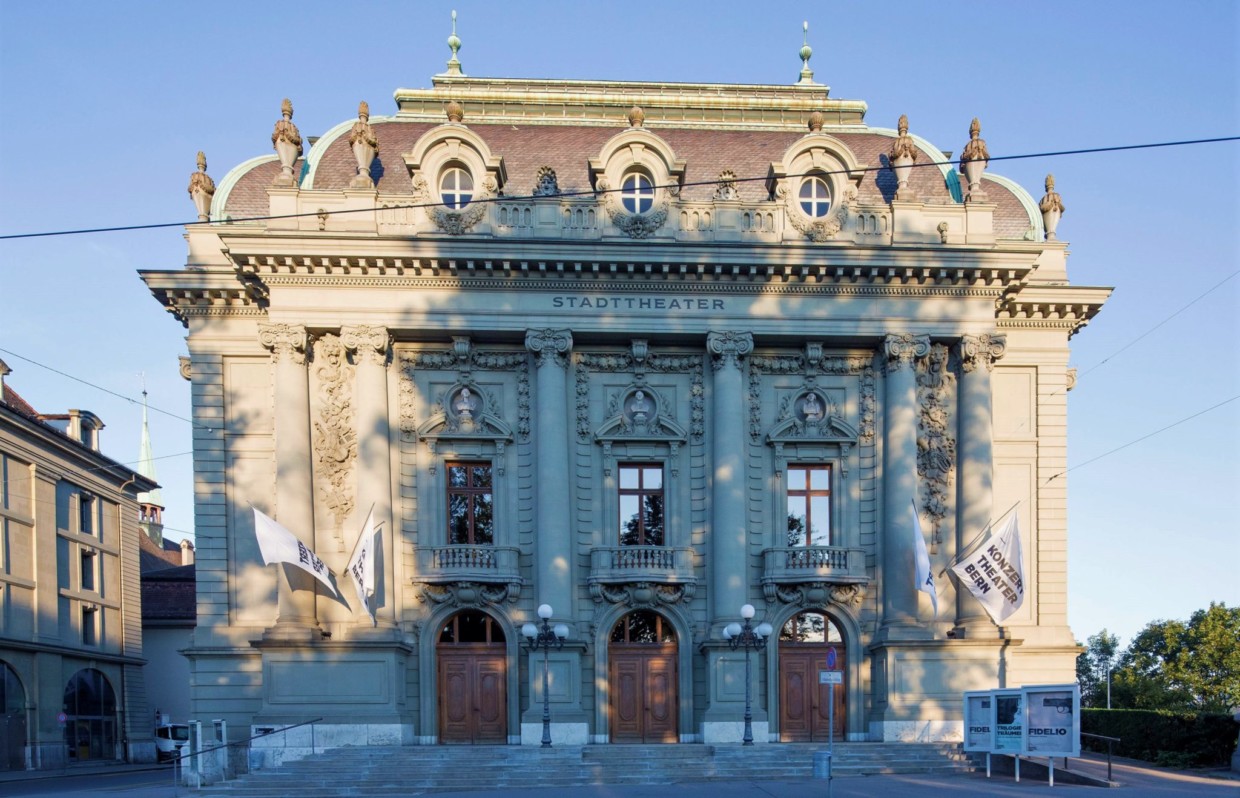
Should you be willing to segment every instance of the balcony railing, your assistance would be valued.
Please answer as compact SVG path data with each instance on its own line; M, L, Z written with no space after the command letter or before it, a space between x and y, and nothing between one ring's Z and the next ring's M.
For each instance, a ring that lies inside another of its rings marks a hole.
M694 551L689 548L675 548L656 546L622 546L618 547L596 547L591 552L591 563L590 582L608 584L639 582L653 582L673 584L686 584L694 582Z
M518 548L483 545L450 545L416 549L418 581L430 583L444 583L464 581L503 583L520 581L518 554Z
M857 583L867 581L863 549L826 546L768 548L763 553L764 566L763 579L764 584L791 584L813 582Z

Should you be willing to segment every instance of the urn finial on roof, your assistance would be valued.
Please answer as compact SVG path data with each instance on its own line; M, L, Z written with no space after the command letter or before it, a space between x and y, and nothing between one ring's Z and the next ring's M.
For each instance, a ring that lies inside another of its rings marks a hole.
M965 201L985 199L985 194L981 187L982 175L988 163L989 157L988 151L984 140L980 138L980 124L979 119L974 117L970 126L970 140L965 146L960 158L961 171L965 174L968 182L968 193Z
M462 104L455 100L450 100L445 107L446 116L449 122L458 124L463 122L464 114L464 110Z
M898 136L893 142L888 155L892 169L897 178L896 200L916 200L909 193L908 184L913 164L917 156L917 148L912 138L908 133L909 125L907 115L901 115L898 121Z
M1046 236L1046 240L1051 241L1056 240L1056 230L1060 219L1066 209L1061 197L1055 190L1055 182L1053 174L1047 174L1045 181L1045 187L1046 193L1039 203L1039 207L1042 214Z
M350 184L350 188L359 189L370 189L375 186L370 174L371 165L378 150L377 138L372 127L369 123L369 104L362 100L359 104L358 117L351 129L348 138L356 163L356 173Z
M799 52L799 55L802 61L802 66L799 83L804 84L813 84L813 72L809 66L809 61L812 55L812 49L808 43L808 21L803 21L803 45Z
M635 104L630 110L627 115L627 119L629 123L630 127L641 128L644 124L645 116L645 112L640 106Z
M455 9L451 11L452 27L452 32L446 41L452 53L451 59L447 62L447 75L464 76L458 56L458 52L461 46L461 41L456 32L456 25L457 13Z
M281 167L281 173L273 180L273 185L281 187L293 187L298 184L294 174L293 167L297 159L302 153L302 140L296 125L292 122L293 108L291 101L286 97L281 104L282 119L276 122L271 138L273 146L277 153Z
M209 217L210 207L215 189L215 185L212 179L206 174L207 162L204 152L199 151L197 155L197 171L192 174L188 188L188 192L198 213L198 221L206 221Z
M820 132L825 122L825 116L820 110L815 110L808 115L807 125L810 132Z

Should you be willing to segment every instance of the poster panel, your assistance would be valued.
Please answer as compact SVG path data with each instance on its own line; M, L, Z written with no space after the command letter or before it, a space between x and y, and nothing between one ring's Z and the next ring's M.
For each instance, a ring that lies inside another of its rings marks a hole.
M991 752L1015 755L1022 753L1022 744L1024 720L1021 689L1002 689L991 691L992 700L991 715L992 739Z
M963 751L991 752L992 739L991 707L992 703L991 691L969 691L964 693L964 738Z
M1021 688L1026 721L1022 738L1022 751L1023 755L1046 757L1080 757L1080 699L1079 686L1075 684L1058 685L1034 685Z

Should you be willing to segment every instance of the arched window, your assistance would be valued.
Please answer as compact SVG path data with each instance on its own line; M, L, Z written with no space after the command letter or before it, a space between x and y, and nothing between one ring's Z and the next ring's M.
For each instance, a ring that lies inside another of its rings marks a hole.
M483 643L488 644L503 643L505 639L503 628L490 616L477 610L467 610L454 615L446 621L441 629L438 642L442 644L462 644Z
M114 690L102 672L88 668L76 672L65 687L63 709L68 718L65 729L70 760L105 759L117 759L116 734L117 708Z
M440 192L443 204L452 209L460 209L466 206L472 199L474 191L474 184L472 176L468 171L458 166L451 166L443 172L440 181Z
M645 213L653 207L654 193L654 186L647 176L639 172L631 172L623 178L620 191L622 205L628 212L638 214Z
M824 614L816 612L802 612L787 621L781 630L779 639L781 643L842 643L843 639L838 626Z
M831 203L830 187L825 179L818 175L810 175L802 181L799 193L799 201L802 211L807 215L813 217L822 217L828 214Z
M670 623L657 613L647 610L639 610L628 614L618 621L612 630L610 643L642 643L655 644L676 642L675 632Z

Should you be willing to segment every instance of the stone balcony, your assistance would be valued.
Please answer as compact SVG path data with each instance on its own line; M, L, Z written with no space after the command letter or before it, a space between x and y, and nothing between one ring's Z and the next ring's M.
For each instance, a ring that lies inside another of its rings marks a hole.
M597 547L591 550L591 565L588 583L592 585L601 585L645 582L678 585L691 585L696 583L694 572L694 551L690 548L674 548L658 546L623 546L619 547Z
M793 585L814 583L861 584L869 581L866 574L864 553L863 549L827 546L772 547L763 551L763 573L762 582L764 586Z
M518 584L522 581L519 570L519 548L483 545L449 545L420 548L416 549L417 581L429 584L441 584L467 582L500 584L505 583Z

